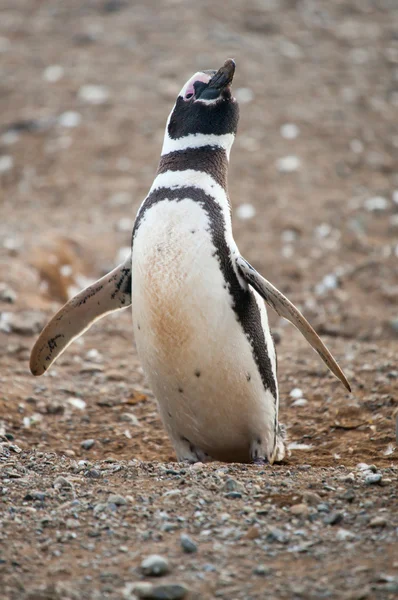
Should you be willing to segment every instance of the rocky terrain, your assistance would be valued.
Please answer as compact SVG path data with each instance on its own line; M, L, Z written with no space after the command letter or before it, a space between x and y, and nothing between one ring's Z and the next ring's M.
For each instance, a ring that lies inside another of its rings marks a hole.
M398 476L396 425L398 406L398 6L394 0L233 0L228 2L89 0L0 0L0 596L6 600L201 599L390 599L398 596ZM243 255L303 311L338 359L352 385L351 395L330 375L299 333L269 311L278 349L282 420L287 426L291 456L282 464L267 468L244 465L179 465L163 429L134 348L130 310L108 316L75 343L43 378L35 379L28 369L29 352L44 323L73 293L118 264L128 251L133 220L155 174L167 115L182 84L197 69L217 67L229 56L238 62L233 90L241 105L240 130L232 152L229 184L236 240Z

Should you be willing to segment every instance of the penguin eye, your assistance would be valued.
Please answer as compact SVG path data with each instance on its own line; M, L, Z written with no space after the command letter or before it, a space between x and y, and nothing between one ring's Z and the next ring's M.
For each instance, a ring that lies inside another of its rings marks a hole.
M193 93L191 92L190 92L185 95L185 99L189 99L193 97Z

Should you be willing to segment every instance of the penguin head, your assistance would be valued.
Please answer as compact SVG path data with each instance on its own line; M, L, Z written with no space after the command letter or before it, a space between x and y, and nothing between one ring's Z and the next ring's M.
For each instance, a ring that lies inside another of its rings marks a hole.
M175 150L204 145L219 145L225 148L228 152L235 136L239 118L239 107L231 92L231 85L235 70L235 62L229 58L219 70L208 70L195 73L185 84L179 94L167 123L162 154Z

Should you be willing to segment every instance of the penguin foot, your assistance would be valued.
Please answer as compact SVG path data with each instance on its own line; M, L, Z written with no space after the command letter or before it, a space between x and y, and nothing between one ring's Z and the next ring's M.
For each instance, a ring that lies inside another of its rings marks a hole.
M269 462L267 458L265 457L255 457L252 462L254 465L263 466L269 464Z
M290 451L287 447L287 436L286 429L285 425L279 423L277 430L276 444L275 457L274 462L280 462L286 457L290 456Z
M185 437L181 437L179 441L175 446L178 461L190 464L193 464L199 462L211 462L213 459L205 452L195 446Z

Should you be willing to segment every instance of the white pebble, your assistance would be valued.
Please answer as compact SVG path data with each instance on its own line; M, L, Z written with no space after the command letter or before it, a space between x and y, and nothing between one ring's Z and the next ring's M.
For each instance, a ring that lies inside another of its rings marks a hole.
M243 87L244 88L239 88L235 90L235 95L236 99L239 103L244 104L248 103L252 101L254 97L253 91L249 88Z
M60 274L65 277L69 277L72 275L73 271L72 266L67 264L60 266Z
M293 230L287 229L283 231L282 230L281 238L282 242L287 243L291 243L297 240L298 236L298 233Z
M84 410L86 407L86 402L83 400L79 398L75 397L69 397L67 400L68 403L72 406L80 410Z
M98 350L93 348L94 349L90 349L86 354L86 359L92 362L99 363L103 361L103 359L102 355Z
M370 212L383 211L387 209L389 207L390 203L385 197L380 196L376 196L366 199L364 202L364 206L366 210Z
M58 81L63 77L64 73L64 68L60 65L50 65L44 70L43 74L43 78L47 81L53 83Z
M105 103L108 100L110 95L109 90L106 86L98 85L83 85L79 90L78 95L80 99L91 104L98 105Z
M356 536L348 530L341 528L337 531L336 538L339 541L343 541L352 540Z
M300 160L297 156L293 155L288 155L288 156L278 159L277 163L277 168L280 172L287 173L293 172L299 169L301 164Z
M355 154L359 154L363 152L364 148L364 147L363 143L360 140L356 139L352 139L350 143L350 147L351 151L355 153Z
M322 295L326 293L330 290L336 289L338 286L338 279L336 275L332 273L333 274L329 274L325 275L321 282L315 286L315 291L317 295Z
M315 234L317 238L323 239L329 236L332 230L332 228L329 224L325 223L321 224L315 228Z
M0 174L5 173L11 170L14 164L13 157L8 155L4 155L0 157Z
M73 128L78 126L81 122L82 118L81 114L75 111L67 111L63 113L58 117L58 123L62 126L68 128Z
M286 245L282 247L281 252L282 256L287 259L291 258L292 257L294 253L294 249L292 245Z
M303 397L303 391L299 388L293 388L290 393L289 395L292 399L296 399L295 400Z
M283 138L291 140L297 138L300 132L298 126L292 123L285 123L287 124L283 124L280 128L280 133Z
M291 450L300 450L307 451L312 449L312 444L308 444L295 442L292 442L288 444L288 449Z
M237 207L236 213L238 218L242 220L245 220L250 219L254 217L256 213L255 207L252 204L248 203L243 203Z
M296 400L292 403L292 406L298 406L298 407L302 406L306 406L308 404L308 400L307 400L304 398L300 398Z
M19 134L15 131L9 130L11 131L6 131L1 137L1 142L5 145L11 145L17 142L20 138Z

